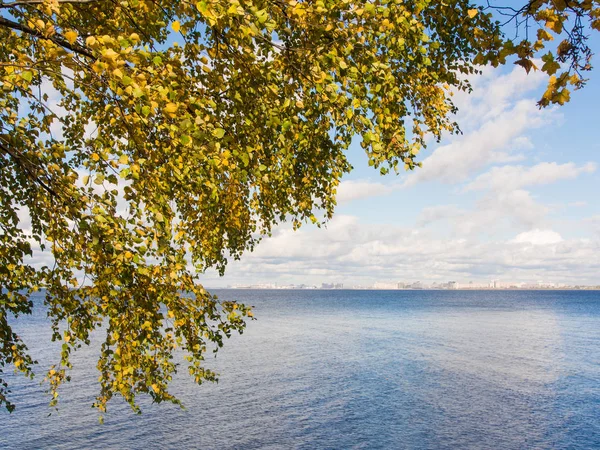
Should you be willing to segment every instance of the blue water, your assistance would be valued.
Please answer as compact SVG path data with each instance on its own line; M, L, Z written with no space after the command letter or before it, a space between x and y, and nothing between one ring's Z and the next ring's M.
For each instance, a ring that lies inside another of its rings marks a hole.
M115 449L188 448L219 449L281 448L504 449L600 449L600 292L541 291L219 291L220 298L235 299L254 305L258 320L250 323L246 332L229 340L216 359L209 358L206 365L222 373L218 384L195 385L183 375L176 379L173 391L181 397L188 409L142 401L144 413L136 417L121 400L111 404L104 425L98 425L97 412L90 407L96 393L95 351L82 348L77 358L72 382L63 389L59 412L48 417L48 400L38 382L10 376L18 409L11 415L0 411L0 448L111 448ZM19 323L19 330L43 367L57 361L47 341L50 333L42 309Z

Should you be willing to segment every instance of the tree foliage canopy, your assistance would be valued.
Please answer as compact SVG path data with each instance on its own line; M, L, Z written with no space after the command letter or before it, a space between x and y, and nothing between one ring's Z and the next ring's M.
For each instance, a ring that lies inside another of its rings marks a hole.
M479 64L503 65L512 54L527 71L536 68L533 57L543 55L540 69L552 76L540 106L568 101L568 86L582 86L581 71L589 70L591 53L585 43L586 30L599 27L599 1L529 1L521 10L475 5L465 0L432 1L428 0L200 0L0 0L0 391L0 404L13 409L1 369L11 366L31 377L34 362L8 319L32 312L31 292L43 289L55 340L63 342L60 360L46 372L54 404L59 386L68 376L71 352L89 341L94 328L106 333L99 361L100 391L95 405L103 412L112 396L119 393L136 409L136 394L149 394L154 401L177 401L167 389L177 365L172 355L177 348L185 353L190 373L198 383L216 378L203 364L205 352L218 349L232 332L241 332L252 310L234 302L221 302L202 288L199 274L213 266L223 273L228 258L239 258L282 220L322 222L332 216L339 178L351 169L344 152L358 136L370 162L383 173L418 166L416 156L429 134L439 140L443 133L459 131L453 120L452 91L469 89L468 77L478 72ZM506 16L528 34L533 23L537 33L518 42L503 35L499 19ZM31 256L50 251L54 264L40 267Z

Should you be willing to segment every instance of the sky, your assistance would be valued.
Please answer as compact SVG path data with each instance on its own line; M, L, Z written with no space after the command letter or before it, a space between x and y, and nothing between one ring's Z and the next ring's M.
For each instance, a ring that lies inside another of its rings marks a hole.
M600 284L600 137L597 107L600 91L600 73L592 72L587 87L572 94L571 102L561 107L539 109L536 105L548 79L539 72L526 73L520 66L495 69L485 67L481 76L471 79L474 89L470 95L459 93L453 98L460 111L456 118L463 132L457 136L447 136L439 143L432 142L419 156L424 166L414 171L382 176L370 166L357 140L350 149L349 158L355 169L344 178L338 192L338 206L333 219L322 229L307 224L295 232L286 224L280 226L251 253L245 254L240 261L230 261L224 278L211 271L203 275L204 285L215 287L263 283L300 284L342 283L346 286L367 285L377 282L486 282L492 280L511 282L550 282L572 284Z

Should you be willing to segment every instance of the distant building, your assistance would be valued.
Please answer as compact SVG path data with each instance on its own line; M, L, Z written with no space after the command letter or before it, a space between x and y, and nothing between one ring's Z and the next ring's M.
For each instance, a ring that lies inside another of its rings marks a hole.
M399 288L397 283L389 282L376 282L373 286L374 289L390 290L394 290Z

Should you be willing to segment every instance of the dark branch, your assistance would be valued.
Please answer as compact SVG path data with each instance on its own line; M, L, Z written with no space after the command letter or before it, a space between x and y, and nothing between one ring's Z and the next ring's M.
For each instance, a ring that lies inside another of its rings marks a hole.
M70 50L78 54L89 58L95 60L95 56L85 48L79 45L72 44L65 39L59 36L45 36L38 31L29 27L0 16L0 25L5 27L23 32L42 39L49 40L60 46Z
M45 190L54 198L59 198L59 195L50 187L43 181L32 171L31 171L20 157L8 147L4 145L0 141L0 149L7 154L14 160L16 164L24 170L28 177L41 186Z
M0 2L0 8L12 8L20 6L24 6L37 5L45 3L45 0L21 0L19 1L15 1L7 3ZM58 0L58 3L63 4L79 4L92 3L97 2L103 0Z

